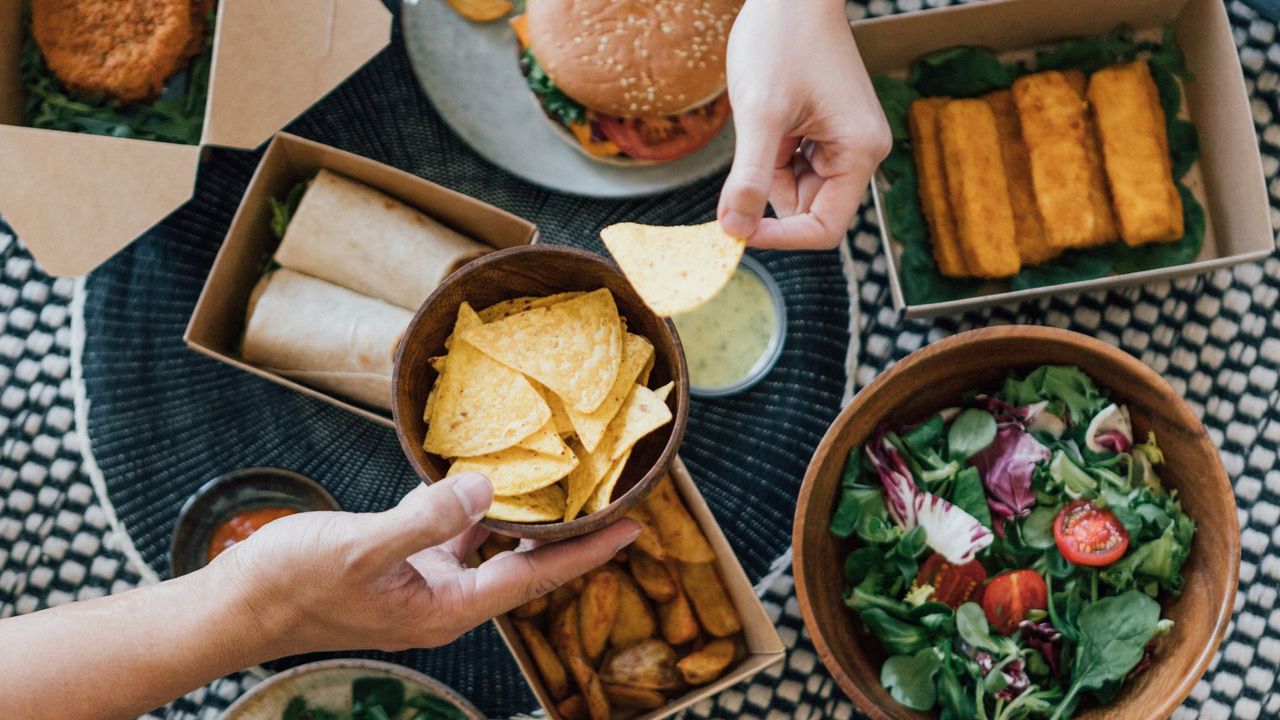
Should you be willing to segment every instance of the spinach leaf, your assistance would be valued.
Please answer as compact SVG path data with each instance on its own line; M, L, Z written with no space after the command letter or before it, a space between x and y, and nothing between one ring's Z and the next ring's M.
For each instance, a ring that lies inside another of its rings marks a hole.
M281 720L305 720L308 707L306 700L300 696L294 696L289 701L281 716Z
M283 200L273 197L269 199L271 214L270 227L273 235L278 239L282 240L308 186L309 182L301 182L294 185Z
M945 429L945 424L940 414L934 416L907 432L901 436L904 443L915 455L923 455L933 452L937 452Z
M538 97L544 109L547 113L556 117L565 125L573 125L586 122L586 108L571 98L558 88L540 65L530 49L526 49L521 56L521 61L526 72L526 77L529 87Z
M966 467L957 474L951 498L951 502L957 507L967 512L986 527L990 528L992 523L991 514L981 479L977 469L972 467Z
M910 71L908 83L924 96L972 97L1010 86L1017 75L1016 67L1001 62L993 52L984 48L957 46L932 53L915 62Z
M1142 658L1146 647L1157 629L1160 608L1157 602L1139 591L1131 590L1119 595L1104 598L1090 604L1081 611L1077 623L1079 636L1070 689L1053 717L1060 717L1066 704L1082 692L1092 692L1104 700L1112 696L1127 675Z
M1041 550L1047 550L1054 547L1056 543L1053 532L1053 526L1058 510L1056 506L1037 505L1022 523L1021 528L1021 540L1030 547Z
M949 458L956 460L966 460L989 446L995 438L997 429L995 418L987 411L975 408L969 408L960 413L953 421L948 432L948 440Z
M460 709L446 700L428 695L418 695L407 699L406 707L419 711L412 716L411 720L464 720L465 716Z
M908 112L910 104L921 95L904 81L884 75L876 75L871 78L873 87L881 104L895 141L909 141Z
M897 702L909 708L924 711L933 708L937 700L934 678L939 669L939 659L936 649L927 647L912 655L899 655L888 658L882 666L880 679L882 684Z
M972 696L966 692L957 675L951 668L948 663L943 663L939 669L937 676L936 698L941 709L941 720L976 720L977 716Z
M991 635L989 625L984 612L980 606L973 602L968 602L961 605L956 611L956 629L962 640L975 648L989 651L998 655L1004 655L1009 649L1009 642L1005 639L998 640Z
M878 637L885 651L891 655L912 655L931 644L930 632L924 627L895 618L880 608L873 608L860 612L860 618L872 633Z
M405 688L403 682L394 678L372 677L363 677L353 680L352 689L353 719L369 718L371 720L383 720L376 714L380 710L386 716L398 716L405 706Z
M1112 260L1109 253L1115 245L1106 245L1088 249L1067 251L1051 261L1024 268L1010 279L1010 289L1019 290L1094 279L1108 275L1112 269Z
M1137 54L1138 48L1131 28L1123 26L1106 35L1071 38L1063 41L1052 48L1036 52L1035 65L1037 71L1074 69L1082 71L1087 75L1109 65L1131 61Z

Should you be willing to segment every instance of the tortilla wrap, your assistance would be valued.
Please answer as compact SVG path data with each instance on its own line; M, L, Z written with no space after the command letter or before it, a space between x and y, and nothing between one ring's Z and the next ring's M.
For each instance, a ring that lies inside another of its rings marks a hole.
M292 270L281 268L264 276L252 292L248 308L242 351L243 360L276 373L384 410L390 410L393 357L401 336L413 315L406 310Z
M415 209L375 189L322 169L306 189L273 259L280 265L415 312L442 280L464 264L492 249L461 235Z

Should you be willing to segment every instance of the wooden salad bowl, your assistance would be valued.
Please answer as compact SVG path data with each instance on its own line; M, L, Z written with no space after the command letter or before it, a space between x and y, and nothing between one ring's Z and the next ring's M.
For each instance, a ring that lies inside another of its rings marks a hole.
M913 423L958 402L964 391L997 387L1010 371L1028 371L1042 364L1075 364L1130 409L1136 439L1153 430L1167 459L1158 471L1167 488L1176 489L1183 508L1197 526L1188 562L1184 565L1185 589L1179 598L1160 597L1164 615L1176 622L1169 636L1161 640L1153 665L1128 683L1113 703L1076 714L1088 720L1167 718L1189 694L1219 646L1232 615L1237 588L1240 554L1240 530L1233 490L1214 445L1193 410L1156 372L1125 352L1085 335L1044 327L1008 326L975 330L950 337L909 355L860 392L831 425L810 463L799 495L793 533L795 583L804 622L824 664L859 709L877 720L924 719L935 715L910 710L894 701L879 681L884 655L878 641L843 603L843 562L855 542L831 536L828 526L837 502L842 471L851 450L862 446L881 423Z
M688 375L683 350L673 323L652 313L615 265L596 254L571 247L537 244L504 249L482 256L447 277L419 309L406 330L396 355L393 371L392 416L401 447L418 475L428 484L444 478L450 465L442 458L422 449L427 428L423 416L425 401L437 375L427 360L445 353L444 343L454 327L458 307L465 300L478 310L501 301L522 296L544 296L567 291L592 291L603 287L610 290L630 332L644 336L652 343L655 352L649 387L659 387L674 379L675 389L668 401L672 408L672 421L642 439L635 447L615 490L616 500L603 510L565 522L528 524L485 519L482 524L503 535L544 540L556 540L588 533L621 518L644 498L671 465L684 434L689 412Z

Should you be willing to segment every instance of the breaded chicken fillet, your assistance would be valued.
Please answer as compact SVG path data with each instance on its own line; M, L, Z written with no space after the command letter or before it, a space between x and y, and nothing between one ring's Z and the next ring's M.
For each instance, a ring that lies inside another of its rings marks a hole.
M32 31L50 70L72 91L87 96L103 95L125 103L153 98L158 95L168 78L185 64L194 34L192 0L31 0Z

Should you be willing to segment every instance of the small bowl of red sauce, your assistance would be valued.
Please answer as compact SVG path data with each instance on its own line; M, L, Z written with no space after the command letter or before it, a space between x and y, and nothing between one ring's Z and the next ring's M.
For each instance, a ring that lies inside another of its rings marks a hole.
M170 577L183 575L203 567L221 552L244 540L269 522L296 513L321 510L340 510L338 503L330 493L313 479L292 471L269 467L254 467L234 471L215 478L204 484L185 502L178 515L170 550Z

